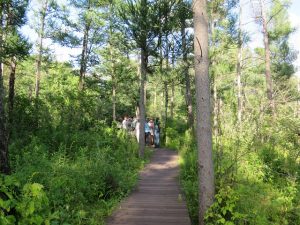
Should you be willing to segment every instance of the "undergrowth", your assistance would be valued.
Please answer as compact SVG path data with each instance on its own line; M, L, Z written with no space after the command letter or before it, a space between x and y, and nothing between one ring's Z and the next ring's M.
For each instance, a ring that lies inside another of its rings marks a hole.
M268 120L256 131L260 132L256 134L253 127L246 127L243 134L234 131L221 133L217 141L214 137L214 142L213 155L214 159L216 192L214 203L206 214L206 224L212 225L223 224L229 225L233 224L262 225L293 225L300 224L300 167L299 154L300 144L297 133L298 121L287 118L283 119L278 118L276 122L271 126L267 126ZM171 142L170 145L179 150L181 157L181 169L180 176L181 184L185 194L191 220L194 225L198 224L198 181L196 141L190 130L182 132L182 127L176 130L176 126L175 129L169 128L169 140L176 140L176 142Z

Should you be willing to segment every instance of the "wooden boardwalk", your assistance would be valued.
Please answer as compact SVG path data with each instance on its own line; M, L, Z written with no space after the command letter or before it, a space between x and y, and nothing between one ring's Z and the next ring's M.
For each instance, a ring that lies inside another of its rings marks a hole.
M180 189L178 180L179 170L177 153L173 151L161 149L156 149L153 155L151 161L141 173L137 187L129 197L122 202L117 210L107 220L107 225L172 225L170 224L179 225L191 225L185 201L180 193Z

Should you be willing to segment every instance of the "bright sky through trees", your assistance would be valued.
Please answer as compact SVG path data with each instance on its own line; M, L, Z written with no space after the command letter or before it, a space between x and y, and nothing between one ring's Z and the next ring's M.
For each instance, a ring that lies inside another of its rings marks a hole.
M289 12L290 18L292 25L293 26L297 29L295 33L291 36L290 42L293 47L299 52L300 52L300 1L298 0L293 0L292 6L289 8ZM300 67L300 58L298 55L297 61L296 59L295 64L298 68L298 72L296 72L297 76L299 76L300 78L300 71L299 73Z
M254 48L258 46L261 47L263 46L262 37L258 27L253 21L253 13L250 2L251 1L245 0L245 11L243 19L244 29L250 33L251 37L251 41L249 44L250 47ZM300 53L300 46L299 42L300 38L300 0L293 0L292 5L289 9L289 13L290 19L292 24L296 29L295 33L291 36L290 42L293 47ZM57 44L53 44L50 40L46 40L46 44L49 48L53 50L55 54L58 61L68 61L72 59L70 56L72 56L80 54L81 49L73 48L62 47ZM32 43L36 43L37 36L30 27L28 24L22 27L22 32ZM33 0L30 6L31 8L28 13L28 18L30 25L32 22L32 10L36 0ZM300 56L295 62L295 65L300 69ZM63 0L58 1L62 4L66 1ZM295 73L300 76L299 72Z

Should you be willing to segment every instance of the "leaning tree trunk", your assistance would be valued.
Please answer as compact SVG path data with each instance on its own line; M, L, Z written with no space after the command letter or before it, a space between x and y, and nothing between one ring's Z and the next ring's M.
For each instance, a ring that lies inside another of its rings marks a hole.
M267 97L269 101L270 108L272 112L272 115L276 114L275 113L275 105L273 93L273 87L271 73L271 67L270 50L268 32L268 27L266 14L264 6L262 0L259 0L261 11L262 20L263 28L264 43L265 51L265 73L267 88Z
M193 4L194 22L194 31L195 73L196 90L197 120L197 136L198 160L199 192L199 224L204 225L204 217L207 210L212 204L214 200L215 187L214 184L214 173L212 155L212 132L211 123L210 100L209 62L208 41L208 19L206 10L207 8L206 0L194 0Z
M45 0L41 13L41 19L40 17L41 26L39 32L39 39L38 50L38 54L36 62L36 73L35 92L35 97L38 98L39 96L40 89L41 71L42 58L43 50L43 44L45 29L45 21L48 5L48 0Z
M188 65L187 48L186 39L186 35L185 31L186 25L185 19L184 17L181 21L181 39L182 43L183 61L183 71L185 78L185 84L186 94L185 92L186 98L187 112L188 122L188 126L189 128L193 128L194 120L193 110L192 101L191 87L190 80Z
M147 57L146 50L142 48L141 51L141 59L140 78L140 90L139 109L139 116L140 124L139 129L140 127L139 138L139 155L142 159L144 157L145 145L145 115L146 117L144 100L145 90L146 71L147 65Z

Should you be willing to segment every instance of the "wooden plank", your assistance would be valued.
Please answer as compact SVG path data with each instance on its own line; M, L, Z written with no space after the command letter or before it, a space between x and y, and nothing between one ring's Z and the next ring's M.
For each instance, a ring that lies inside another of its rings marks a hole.
M116 211L106 221L107 225L187 225L191 225L185 201L181 194L178 179L179 170L177 153L169 150L157 149L152 157L151 161L141 173L137 186L130 196L120 204Z

